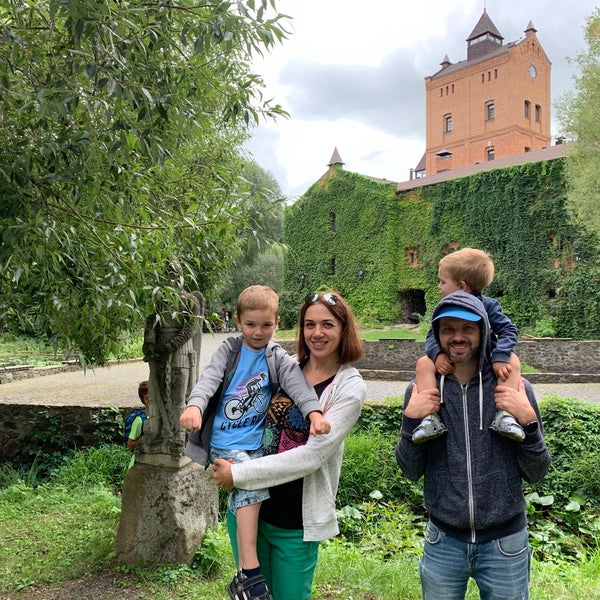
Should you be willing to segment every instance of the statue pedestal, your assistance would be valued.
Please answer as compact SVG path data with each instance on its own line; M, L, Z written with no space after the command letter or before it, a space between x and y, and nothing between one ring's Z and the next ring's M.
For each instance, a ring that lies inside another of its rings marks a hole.
M116 543L117 560L122 564L145 566L160 564L191 564L208 528L215 527L218 521L218 490L205 468L194 462L175 468L137 462L126 474L122 494L122 507Z

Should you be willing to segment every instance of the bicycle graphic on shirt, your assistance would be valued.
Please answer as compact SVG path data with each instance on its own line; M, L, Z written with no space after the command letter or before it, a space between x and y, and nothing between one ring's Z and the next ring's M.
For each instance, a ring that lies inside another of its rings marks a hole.
M224 408L225 416L229 419L235 421L240 419L247 414L247 413L253 407L257 413L262 414L268 409L269 403L268 395L261 395L262 387L262 381L267 379L267 373L262 373L246 383L246 393L239 398L233 398L226 402Z

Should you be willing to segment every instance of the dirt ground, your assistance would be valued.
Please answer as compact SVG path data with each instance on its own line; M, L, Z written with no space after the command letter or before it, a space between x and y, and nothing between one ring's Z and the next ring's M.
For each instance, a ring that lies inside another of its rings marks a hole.
M0 600L140 600L148 597L148 591L139 587L132 576L111 570L105 571L68 581L58 586L35 586L24 592L6 595L0 595Z

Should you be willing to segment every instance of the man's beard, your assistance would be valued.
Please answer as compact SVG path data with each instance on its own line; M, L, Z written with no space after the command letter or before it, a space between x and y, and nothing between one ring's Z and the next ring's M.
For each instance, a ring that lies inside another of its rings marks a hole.
M475 347L469 346L468 351L466 352L461 352L457 354L454 354L452 344L445 349L445 352L453 363L457 363L468 362L478 353L480 347ZM460 348L465 348L465 346L461 345Z

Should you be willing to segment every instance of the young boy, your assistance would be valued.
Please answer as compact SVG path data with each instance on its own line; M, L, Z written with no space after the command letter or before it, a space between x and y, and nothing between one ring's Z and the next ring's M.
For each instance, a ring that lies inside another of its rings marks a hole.
M148 405L149 400L148 391L148 381L143 381L138 384L138 396L144 407L144 409L134 409L125 420L124 433L127 450L132 451L132 455L128 468L132 468L135 463L135 455L134 451L138 444L140 438L143 432L143 425L147 418L145 410Z
M439 263L439 288L443 297L458 290L463 290L474 295L482 301L486 310L494 338L492 353L492 367L496 377L505 384L518 389L521 378L520 362L514 351L518 335L517 329L503 312L499 301L482 295L482 290L492 282L494 275L494 264L490 257L483 251L471 248L464 248L444 256ZM418 391L437 387L436 371L442 375L447 375L453 372L454 366L437 344L430 329L428 333L425 346L426 356L419 358L416 367L416 384ZM438 414L431 414L424 418L412 434L413 442L419 444L435 438L448 431ZM506 411L498 411L490 427L494 432L517 441L522 441L525 436L523 429L512 415Z
M267 286L250 286L239 294L234 320L241 333L241 337L228 339L214 354L191 393L185 409L180 418L180 424L192 432L185 452L193 459L206 464L214 458L223 458L238 462L260 457L262 449L266 415L272 397L280 385L292 397L304 416L311 420L310 433L314 435L329 433L330 425L323 417L317 397L312 386L307 383L297 363L277 343L270 341L279 322L277 294ZM250 598L272 600L261 572L256 549L258 519L261 502L268 497L268 490L253 491L234 489L229 499L229 507L236 516L239 570L228 587L229 596L234 600ZM211 449L208 456L204 449L208 441Z

